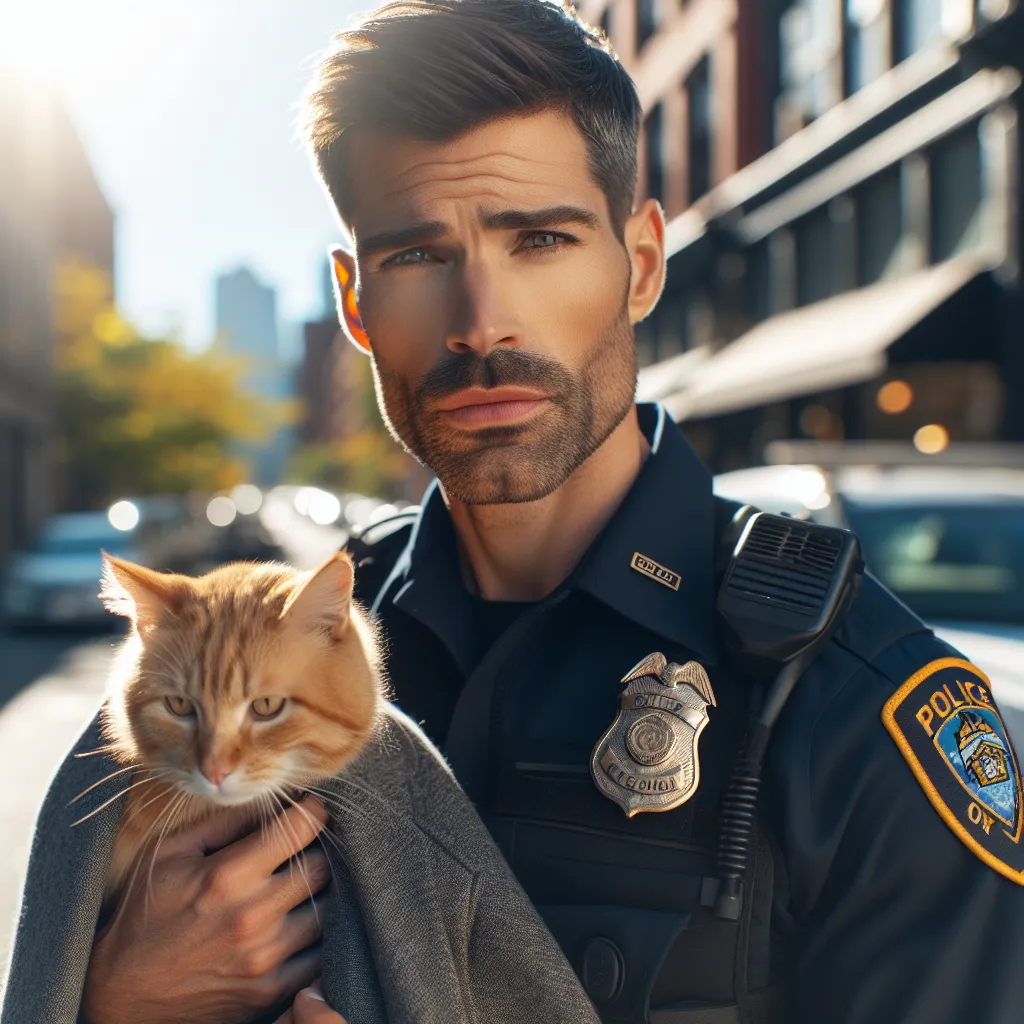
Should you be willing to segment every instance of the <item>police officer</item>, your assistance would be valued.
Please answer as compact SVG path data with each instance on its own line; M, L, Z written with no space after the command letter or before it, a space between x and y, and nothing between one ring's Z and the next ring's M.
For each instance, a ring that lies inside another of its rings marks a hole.
M381 10L335 40L306 98L306 130L318 171L354 243L334 254L343 329L372 360L381 411L396 438L437 474L419 513L374 526L353 543L359 595L381 620L395 699L443 749L518 878L564 949L604 1020L632 1024L1012 1022L1024 1017L1022 799L1018 764L985 678L869 577L829 645L804 672L777 721L767 750L753 851L732 910L718 899L724 796L767 684L739 659L716 614L717 558L735 509L715 501L706 470L660 407L635 405L634 327L659 300L665 276L664 220L655 200L633 208L640 110L633 84L604 42L568 12L540 0L410 0ZM168 1020L138 950L157 947L174 972L190 912L183 901L156 941L147 932L94 958L86 988L94 1007L126 988L146 1013L124 1012L117 1020ZM213 985L197 971L173 983L197 1007L214 1006ZM187 1019L229 1020L214 1010Z
M522 884L565 949L605 1020L672 1024L774 1020L869 1022L1024 1020L1021 794L1016 760L984 677L869 578L833 641L803 675L771 739L744 912L735 920L716 911L712 882L724 789L764 683L736 667L716 621L716 553L730 510L715 504L709 474L661 408L635 405L634 327L657 303L665 277L664 222L655 200L632 208L639 109L631 81L605 45L570 14L536 0L459 0L384 10L336 40L307 99L308 132L318 169L354 241L354 252L335 251L342 319L350 339L371 355L382 413L396 438L438 475L418 514L375 527L353 545L361 596L384 624L394 698L440 744ZM644 761L661 757L674 740L651 714L642 733L625 731L619 698L631 669L652 655L644 679L666 665L685 667L700 720L666 759L684 802L634 791ZM607 733L621 763L610 767Z

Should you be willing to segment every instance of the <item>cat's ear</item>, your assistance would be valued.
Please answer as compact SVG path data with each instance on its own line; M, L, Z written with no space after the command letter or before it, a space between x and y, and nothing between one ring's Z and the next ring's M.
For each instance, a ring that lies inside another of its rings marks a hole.
M100 599L107 610L130 619L140 634L157 623L167 611L174 612L191 591L191 582L188 577L158 572L103 552L103 569L101 583Z
M346 552L338 552L317 569L298 580L289 596L281 615L283 621L294 624L304 629L328 631L333 640L340 640L350 618L354 576L351 558Z

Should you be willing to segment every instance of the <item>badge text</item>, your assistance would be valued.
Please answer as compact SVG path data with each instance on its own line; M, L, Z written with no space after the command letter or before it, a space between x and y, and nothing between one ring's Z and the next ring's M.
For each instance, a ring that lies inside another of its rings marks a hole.
M635 551L630 564L632 568L674 590L678 591L681 580L680 575Z
M656 776L650 776L636 773L622 767L616 760L612 752L608 751L601 760L601 765L608 777L619 786L638 793L667 793L677 789L677 782L675 774Z

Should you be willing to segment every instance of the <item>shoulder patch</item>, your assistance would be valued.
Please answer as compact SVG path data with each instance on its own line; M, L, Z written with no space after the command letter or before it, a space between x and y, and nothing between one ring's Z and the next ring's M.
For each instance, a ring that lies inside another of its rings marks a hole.
M981 860L1013 882L1024 885L1024 845L1022 841L1022 789L1019 765L1006 728L993 697L987 676L968 662L954 657L932 661L906 681L887 701L881 718L929 799L948 826Z

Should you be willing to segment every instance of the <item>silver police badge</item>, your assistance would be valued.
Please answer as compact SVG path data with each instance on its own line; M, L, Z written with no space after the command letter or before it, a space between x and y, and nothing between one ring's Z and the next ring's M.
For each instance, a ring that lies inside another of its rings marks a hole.
M628 684L619 698L619 714L595 746L591 759L591 774L600 792L621 806L628 818L642 811L663 812L679 806L693 795L699 784L698 738L708 721L707 707L717 705L706 670L694 660L682 665L668 662L662 653L653 653L641 661L621 681Z

